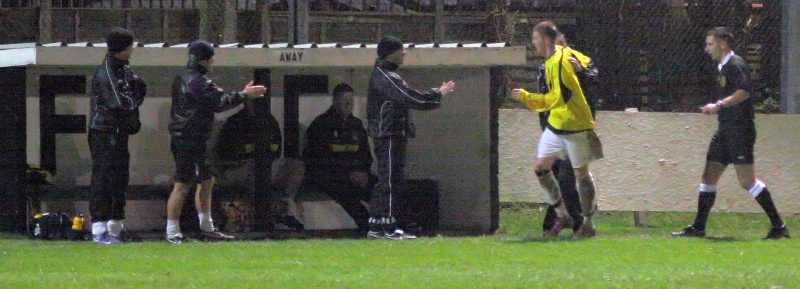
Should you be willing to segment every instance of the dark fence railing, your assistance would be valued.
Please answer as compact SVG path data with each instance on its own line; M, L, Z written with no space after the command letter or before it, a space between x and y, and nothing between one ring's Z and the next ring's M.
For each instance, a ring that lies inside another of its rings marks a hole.
M0 0L0 8L34 8L41 7L46 4L53 8L94 9L196 9L199 2L204 0Z
M201 2L206 0L0 0L0 9L27 8L35 8L40 7L48 1L51 8L96 9L197 9ZM309 0L309 11L349 11L372 12L421 12L430 13L436 11L436 0ZM573 12L576 8L576 0L506 0L510 8L516 11L527 12ZM498 0L444 0L442 9L446 11L490 11L494 9ZM268 9L274 11L288 11L288 2L293 0L233 0L238 10L249 10Z
M437 0L309 0L309 42L374 43L382 35L391 34L413 43L427 43L438 37L445 42L509 42L516 46L530 43L530 29L544 18L554 20L573 48L592 56L600 70L601 86L597 90L601 101L598 108L613 110L634 107L648 111L697 111L697 107L716 98L713 89L716 78L716 65L703 51L705 32L716 26L726 26L732 28L737 38L735 52L743 57L749 66L753 89L751 95L759 112L774 112L781 97L781 2L797 0L643 0L608 1L588 0L443 0L437 9ZM52 40L76 42L102 38L102 28L111 25L127 25L136 30L141 41L181 43L195 37L200 33L197 11L203 0L0 0L0 12L9 33L0 33L5 37L0 43L30 42L38 39L37 16L35 9L45 4L53 8L53 21L62 21L52 29ZM244 43L289 42L286 17L287 0L233 0L239 13L237 35L233 41ZM106 20L114 17L78 17L82 12L94 15L119 12L114 10L126 10L127 22ZM523 70L514 82L532 82L536 76ZM265 14L270 18L269 29L262 29L262 18ZM258 13L261 8L279 12L274 14ZM439 7L447 16L440 22ZM161 9L159 13L135 10ZM442 30L441 35L434 35L437 27Z

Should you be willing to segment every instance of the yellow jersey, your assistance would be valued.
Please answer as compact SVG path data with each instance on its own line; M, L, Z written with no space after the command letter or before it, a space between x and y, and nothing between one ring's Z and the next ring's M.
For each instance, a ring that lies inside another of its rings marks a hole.
M528 107L539 112L549 110L550 112L547 120L548 126L556 130L553 132L574 132L594 129L594 120L589 106L573 66L569 61L570 57L575 57L584 67L589 65L591 59L579 52L562 46L556 46L555 53L545 61L545 77L549 91L543 95L522 90L518 99Z

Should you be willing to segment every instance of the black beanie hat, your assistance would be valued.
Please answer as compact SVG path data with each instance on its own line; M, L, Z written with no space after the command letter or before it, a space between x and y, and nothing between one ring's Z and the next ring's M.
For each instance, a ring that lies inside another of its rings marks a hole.
M201 40L195 40L189 44L189 54L195 55L195 60L206 60L211 58L215 53L213 46L209 43L205 41Z
M123 51L133 44L134 35L131 31L123 28L117 27L113 27L110 31L107 37L106 42L108 51L115 54Z
M383 59L390 54L394 52L403 48L403 44L401 40L393 36L387 36L378 43L377 52L379 58Z

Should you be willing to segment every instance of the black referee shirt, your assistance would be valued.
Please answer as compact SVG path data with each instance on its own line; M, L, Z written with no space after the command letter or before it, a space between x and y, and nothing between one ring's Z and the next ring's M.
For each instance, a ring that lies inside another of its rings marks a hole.
M734 54L727 63L722 66L718 76L718 99L722 99L733 94L736 90L745 90L750 94L751 90L749 74L749 70L743 58ZM718 119L720 123L737 122L746 122L754 119L754 109L752 97L748 97L747 99L735 105L727 107L722 107L718 114Z

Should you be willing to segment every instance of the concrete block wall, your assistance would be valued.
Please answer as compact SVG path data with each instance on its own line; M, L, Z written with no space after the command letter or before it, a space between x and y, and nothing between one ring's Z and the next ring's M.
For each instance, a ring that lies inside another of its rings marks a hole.
M590 165L596 182L599 210L642 211L695 211L698 188L708 146L717 125L716 116L710 116L699 113L672 113L644 112L634 113L600 111L597 116L596 131L603 143L605 158ZM756 122L758 136L755 150L756 164L756 175L767 184L779 210L786 213L800 213L800 163L800 148L795 143L800 137L800 115L757 114ZM544 202L543 192L533 172L538 142L541 132L536 113L525 109L502 109L500 113L499 151L500 159L500 202ZM729 166L719 183L720 191L714 209L718 211L749 212L761 212L760 207L738 183L734 169Z

